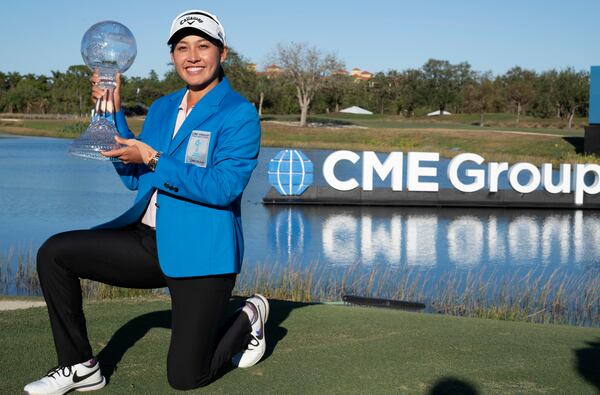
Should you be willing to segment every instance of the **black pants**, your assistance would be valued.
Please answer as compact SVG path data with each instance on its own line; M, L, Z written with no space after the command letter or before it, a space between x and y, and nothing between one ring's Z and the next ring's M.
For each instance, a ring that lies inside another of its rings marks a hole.
M87 335L86 323L83 311L80 278L89 279L120 287L135 288L157 288L167 286L171 294L172 310L172 331L167 363L168 382L176 389L191 389L210 383L221 370L230 363L231 357L247 346L250 339L251 326L246 314L239 314L228 321L229 325L221 326L235 282L236 274L186 278L173 278L165 276L160 269L157 256L155 230L139 224L125 228L119 229L87 230L66 232L52 236L40 247L37 257L38 274L48 309L59 365L67 366L87 361L93 356Z

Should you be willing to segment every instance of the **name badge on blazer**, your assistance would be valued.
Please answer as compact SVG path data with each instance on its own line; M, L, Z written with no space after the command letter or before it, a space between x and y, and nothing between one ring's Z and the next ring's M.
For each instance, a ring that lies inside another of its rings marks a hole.
M206 167L207 158L208 154L208 150L210 142L211 132L195 130L191 134L187 146L185 159L185 163L190 163L200 167Z

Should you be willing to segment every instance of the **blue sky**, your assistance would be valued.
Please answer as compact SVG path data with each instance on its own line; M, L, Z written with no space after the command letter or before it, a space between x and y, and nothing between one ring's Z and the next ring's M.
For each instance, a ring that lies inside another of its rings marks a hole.
M79 51L81 38L88 27L101 20L114 19L132 29L138 44L138 56L127 75L146 76L152 68L162 76L168 68L169 56L166 40L172 19L180 12L192 8L201 8L215 13L224 24L230 46L261 68L267 63L268 55L278 42L307 42L325 51L333 52L345 63L347 70L356 67L373 72L394 69L418 68L430 58L445 59L453 63L467 61L477 70L500 74L517 65L539 71L570 66L582 70L600 64L600 0L526 0L480 1L470 0L436 1L369 0L357 1L305 0L301 1L223 0L218 1L162 0L45 1L33 0L2 1L0 8L3 17L0 26L0 72L17 71L21 73L49 74L51 70L64 70L70 65L83 63Z

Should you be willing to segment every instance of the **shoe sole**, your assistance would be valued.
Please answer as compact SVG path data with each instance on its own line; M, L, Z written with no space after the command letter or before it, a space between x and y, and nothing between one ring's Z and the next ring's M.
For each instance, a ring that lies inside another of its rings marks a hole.
M76 387L74 385L66 390L50 393L50 395L56 394L57 395L61 395L71 391L84 392L92 391L101 389L106 386L106 381L103 375L101 381L96 383L88 384ZM36 394L24 390L23 395L34 395Z
M79 387L75 388L75 391L80 392L85 392L97 390L102 388L106 385L106 381L104 377L103 376L100 382Z

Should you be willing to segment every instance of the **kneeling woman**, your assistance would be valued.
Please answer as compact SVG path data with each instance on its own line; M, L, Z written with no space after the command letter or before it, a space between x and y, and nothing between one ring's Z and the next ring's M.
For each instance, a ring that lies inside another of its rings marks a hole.
M79 279L86 278L121 287L140 288L168 287L172 303L172 331L167 364L167 374L170 385L178 389L189 389L208 384L226 365L249 367L258 362L265 352L264 324L268 317L268 301L260 295L252 296L225 327L218 327L224 318L237 275L241 268L243 245L240 205L242 193L257 162L260 140L260 123L254 107L230 87L222 68L227 52L224 28L215 16L200 10L190 10L177 16L173 22L168 42L176 72L186 84L186 88L156 100L151 106L138 140L129 130L120 108L119 80L115 92L116 121L122 147L103 154L122 160L114 166L127 187L138 192L133 206L120 217L95 229L66 232L52 236L39 248L37 261L39 278L47 304L59 365L41 379L26 385L25 392L29 394L62 394L74 389L82 391L102 388L106 383L88 340ZM97 99L106 93L97 87L98 77L93 76L93 96Z

